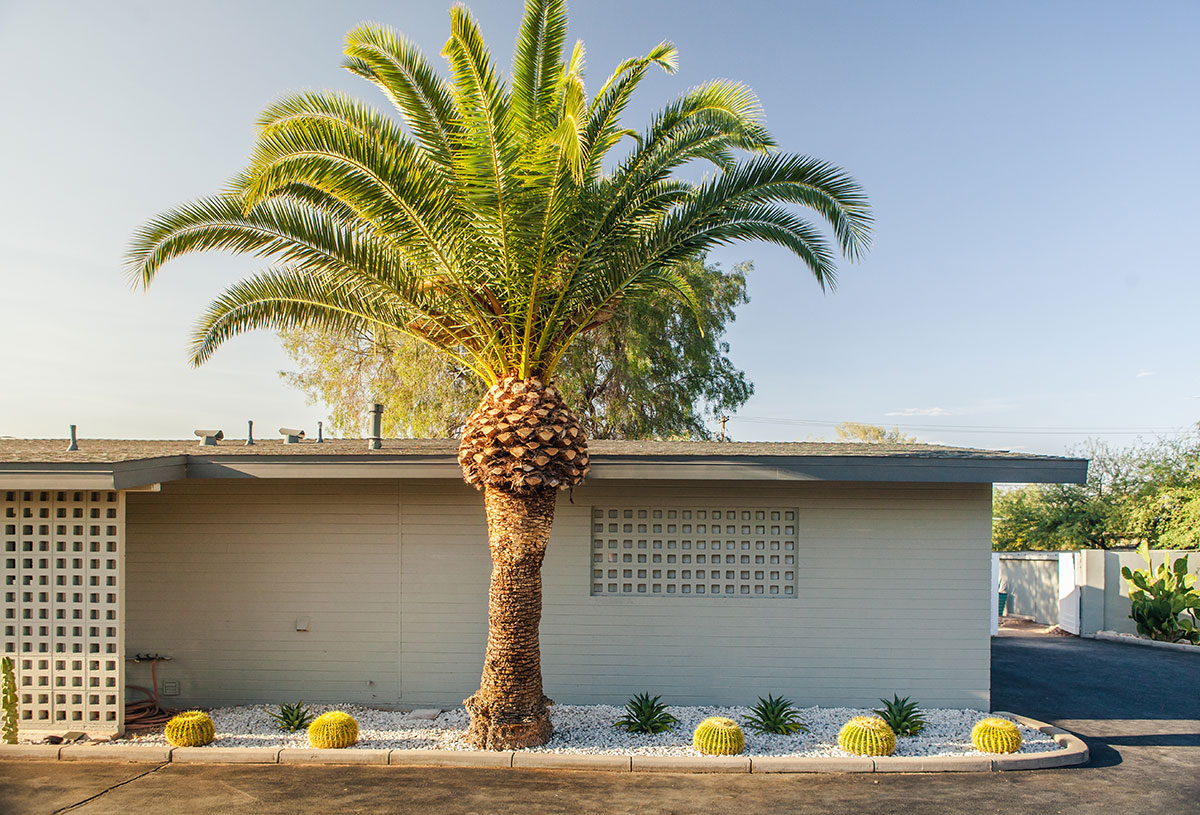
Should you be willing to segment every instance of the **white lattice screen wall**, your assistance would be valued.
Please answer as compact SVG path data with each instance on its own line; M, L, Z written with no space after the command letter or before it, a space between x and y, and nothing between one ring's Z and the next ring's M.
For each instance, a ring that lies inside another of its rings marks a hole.
M3 525L3 577L1 651L14 657L18 679L21 727L118 730L123 716L123 496L113 491L61 490L9 490L0 492Z
M796 589L797 513L795 509L708 506L702 507L594 507L592 513L591 583L593 595L637 596L642 595L794 598Z

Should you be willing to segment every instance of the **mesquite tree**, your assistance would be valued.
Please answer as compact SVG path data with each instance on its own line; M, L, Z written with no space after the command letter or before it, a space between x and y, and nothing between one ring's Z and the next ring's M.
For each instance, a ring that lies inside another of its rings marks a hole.
M724 79L697 86L659 109L640 133L624 128L619 118L638 85L653 68L674 72L677 49L665 42L619 65L592 96L585 91L583 45L566 50L567 14L563 0L528 0L508 81L499 75L474 19L462 5L450 11L449 79L441 77L412 42L385 26L363 25L347 35L344 67L380 88L398 119L337 93L290 94L264 110L250 163L221 194L179 206L150 220L135 236L128 269L136 285L149 286L164 262L186 253L219 249L265 257L273 266L230 287L212 303L198 324L190 360L199 366L228 338L254 328L350 331L386 326L429 344L481 379L489 387L463 432L459 458L467 482L483 490L492 559L488 640L480 690L464 703L471 714L470 740L479 747L502 749L542 744L552 733L540 673L541 568L559 491L579 485L588 471L587 439L551 379L574 340L641 299L666 292L694 304L695 296L681 267L712 246L745 239L765 240L791 249L824 288L833 282L837 249L852 259L868 245L870 217L864 194L847 174L822 160L776 151L752 90ZM716 171L699 181L684 180L676 171L694 161L707 162ZM832 231L832 242L795 207L813 212Z

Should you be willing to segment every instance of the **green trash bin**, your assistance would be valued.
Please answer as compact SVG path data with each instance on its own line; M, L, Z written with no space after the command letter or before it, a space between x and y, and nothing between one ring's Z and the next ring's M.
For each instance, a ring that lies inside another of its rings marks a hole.
M1004 616L1008 597L1009 596L1007 592L998 592L998 616Z

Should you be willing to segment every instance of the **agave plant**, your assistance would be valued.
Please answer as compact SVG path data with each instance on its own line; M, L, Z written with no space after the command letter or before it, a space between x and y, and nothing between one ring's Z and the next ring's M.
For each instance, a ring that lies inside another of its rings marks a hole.
M590 468L587 441L579 422L551 380L573 342L638 303L669 295L696 308L696 295L681 269L709 248L743 240L769 241L791 252L824 289L834 284L837 255L854 259L868 248L872 218L863 190L845 172L825 161L776 149L754 92L724 79L700 84L658 110L639 134L620 121L636 89L654 68L674 73L678 51L668 41L618 65L593 95L585 91L583 43L568 49L566 0L527 0L508 80L501 76L472 14L461 4L451 9L447 80L402 34L382 25L364 24L347 35L345 68L380 89L397 114L391 117L342 93L298 93L265 109L250 162L220 193L164 212L137 231L127 263L131 281L149 287L165 263L186 254L221 250L258 257L268 268L231 286L213 302L196 327L190 361L201 365L228 339L254 329L321 329L339 334L390 329L425 343L475 374L488 389L464 430L458 457L466 482L483 491L493 568L489 594L489 631L479 691L464 702L471 717L467 740L478 748L507 750L545 744L552 731L540 669L541 572L559 491L580 486ZM703 178L691 170L699 162L712 168ZM804 211L828 227L829 237Z
M801 719L798 710L789 699L769 695L766 699L760 698L748 716L744 717L744 721L748 728L757 732L784 735L810 732L808 727Z
M917 703L910 701L908 697L901 698L894 694L893 700L880 699L883 707L874 711L892 730L898 736L915 736L923 730L927 723Z
M647 693L642 693L632 698L625 706L626 715L613 724L629 732L653 734L668 731L678 720L666 710L666 705L662 703L660 695L652 697Z
M268 712L280 729L289 732L297 732L305 729L315 716L305 707L303 702L299 701L295 705L281 704L278 712Z

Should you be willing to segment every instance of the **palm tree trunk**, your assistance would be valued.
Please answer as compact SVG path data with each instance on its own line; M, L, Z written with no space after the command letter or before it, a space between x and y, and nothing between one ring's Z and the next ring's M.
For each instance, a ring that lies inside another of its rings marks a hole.
M480 690L463 702L472 717L467 739L476 748L502 750L543 745L553 733L541 678L539 632L542 603L541 568L553 521L557 491L553 488L540 490L528 495L517 495L488 485L484 490L491 557L493 566L489 594L489 633Z

